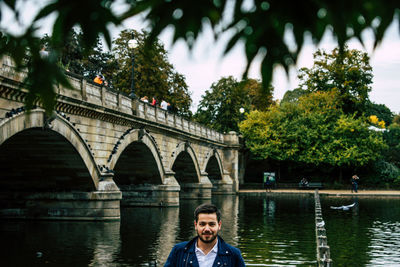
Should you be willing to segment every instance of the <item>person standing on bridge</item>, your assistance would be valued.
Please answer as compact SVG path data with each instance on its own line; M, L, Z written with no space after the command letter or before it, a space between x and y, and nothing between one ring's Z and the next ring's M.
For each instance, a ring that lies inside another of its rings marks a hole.
M183 242L176 245L172 249L164 267L184 267L188 266L201 267L216 267L220 266L239 267L245 266L240 250L226 243L218 234L221 228L221 213L215 205L211 204L202 204L195 209L194 216L194 225L197 235L198 236L189 241Z
M96 76L93 81L97 84L98 84L102 85L104 80L104 77L100 74L96 75Z
M168 103L164 100L162 100L160 106L163 110L167 110Z
M151 104L152 106L156 106L157 105L157 101L155 97L153 96Z

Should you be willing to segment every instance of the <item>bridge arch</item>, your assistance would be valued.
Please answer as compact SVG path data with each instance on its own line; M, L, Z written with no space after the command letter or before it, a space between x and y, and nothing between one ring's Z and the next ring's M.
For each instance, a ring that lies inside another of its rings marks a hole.
M161 156L156 143L151 135L142 129L130 129L123 134L117 142L115 153L110 155L108 167L116 172L114 178L119 185L124 184L124 185L135 184L163 184L165 180L165 172ZM141 168L132 168L132 166L139 166ZM128 177L134 175L135 179L130 178ZM132 173L134 169L136 173Z
M221 181L223 178L224 174L223 169L224 171L221 158L217 150L213 149L210 149L206 155L203 166L202 167L202 173L208 173L208 178L212 181L210 182Z
M199 183L201 175L200 169L197 157L194 150L188 142L183 142L178 144L176 148L172 153L171 159L168 168L174 172L175 172L175 177L179 183Z
M17 153L25 145L32 144L34 149L40 149L43 156L47 157L52 163L47 165L55 164L58 169L52 181L47 181L50 183L71 186L71 190L92 191L98 189L100 173L90 149L78 131L68 121L55 113L51 118L47 118L43 110L38 109L27 113L21 113L0 122L0 148L6 145L8 152L13 147L15 148L14 152ZM41 168L36 168L34 176L44 178L38 171L46 172L45 175L51 175L53 166L49 166L43 170L37 170ZM25 157L24 162L29 164L29 157ZM65 163L68 155L71 162ZM7 155L3 155L3 160L7 161ZM24 147L25 151L30 148ZM63 172L58 170L63 168ZM62 188L57 189L62 191ZM52 150L47 152L45 150ZM66 156L63 152L68 154Z

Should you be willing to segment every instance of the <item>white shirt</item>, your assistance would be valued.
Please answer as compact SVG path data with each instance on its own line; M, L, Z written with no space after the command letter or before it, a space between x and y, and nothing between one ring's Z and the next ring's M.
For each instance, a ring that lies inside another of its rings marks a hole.
M196 241L195 251L196 255L199 265L199 267L212 267L218 252L218 239L216 243L214 246L209 252L206 256L203 251L197 246L197 242Z
M162 109L167 110L167 102L163 100L162 101L160 105Z

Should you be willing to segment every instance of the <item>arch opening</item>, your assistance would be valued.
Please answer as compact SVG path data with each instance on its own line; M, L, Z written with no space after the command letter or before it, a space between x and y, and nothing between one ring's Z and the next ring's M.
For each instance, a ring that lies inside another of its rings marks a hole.
M179 184L192 183L197 183L200 181L199 180L195 165L189 153L185 151L182 151L177 157L172 167L172 169L175 173L175 177Z
M69 192L80 191L89 192L95 190L95 185L87 168L82 158L79 153L69 141L62 135L54 131L41 128L29 128L18 133L12 136L0 145L0 167L2 171L2 176L0 180L0 192Z
M121 154L114 168L114 180L121 190L137 185L150 184L162 184L162 180L159 168L155 159L151 151L143 142L136 141L129 144Z
M208 177L213 184L219 181L222 181L221 169L220 169L217 158L215 156L211 156L209 160L205 169L208 174Z

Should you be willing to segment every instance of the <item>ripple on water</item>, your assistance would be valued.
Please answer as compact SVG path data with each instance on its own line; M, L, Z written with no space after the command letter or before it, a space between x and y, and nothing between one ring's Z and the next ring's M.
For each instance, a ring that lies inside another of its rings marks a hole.
M400 266L400 222L385 222L375 221L372 226L368 230L371 237L370 251L368 253L371 259L367 266Z

